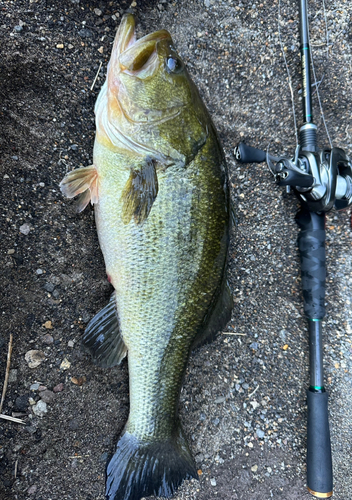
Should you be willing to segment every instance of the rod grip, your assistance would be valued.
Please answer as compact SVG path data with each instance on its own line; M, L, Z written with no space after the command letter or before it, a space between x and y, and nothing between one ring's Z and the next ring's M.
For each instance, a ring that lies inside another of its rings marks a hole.
M266 152L256 148L247 145L242 142L241 141L235 149L235 156L238 161L242 163L260 163L266 161Z
M326 275L325 242L325 215L303 210L297 215L296 220L301 229L298 239L298 244L300 252L302 285L304 304L304 311L306 316L311 319L323 319L325 315L325 283Z
M308 490L315 496L319 498L327 498L331 496L333 489L331 448L328 415L328 394L325 392L314 392L307 390L308 414L307 445L307 482Z

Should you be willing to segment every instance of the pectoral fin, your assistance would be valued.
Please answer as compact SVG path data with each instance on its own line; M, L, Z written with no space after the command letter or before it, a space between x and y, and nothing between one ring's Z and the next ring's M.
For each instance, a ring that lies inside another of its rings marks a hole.
M153 160L148 160L141 168L131 171L129 178L123 190L121 197L121 201L123 202L122 213L122 219L125 224L128 224L133 216L136 223L139 224L147 219L158 192L158 181L155 166Z
M80 212L88 205L89 201L93 204L98 202L98 174L95 166L91 164L91 166L79 168L68 173L60 183L60 188L63 194L68 198L72 198L79 195L77 207L77 211Z

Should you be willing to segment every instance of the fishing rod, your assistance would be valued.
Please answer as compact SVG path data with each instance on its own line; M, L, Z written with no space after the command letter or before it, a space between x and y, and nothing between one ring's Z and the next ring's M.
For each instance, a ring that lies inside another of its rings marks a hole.
M350 206L352 202L352 165L343 149L335 147L320 149L317 143L317 127L313 121L311 86L311 60L309 38L307 0L299 0L300 24L300 45L303 100L303 124L300 129L298 143L293 158L273 156L268 152L239 143L235 150L236 159L242 163L260 163L266 161L275 178L277 185L285 187L289 193L291 188L301 202L301 208L295 217L300 229L298 240L300 255L304 308L304 312L308 322L309 339L310 383L307 393L308 418L307 433L307 485L309 493L319 498L329 498L333 493L332 459L328 415L328 395L324 386L322 337L322 321L325 315L325 286L326 270L325 247L325 213L334 208L340 210Z

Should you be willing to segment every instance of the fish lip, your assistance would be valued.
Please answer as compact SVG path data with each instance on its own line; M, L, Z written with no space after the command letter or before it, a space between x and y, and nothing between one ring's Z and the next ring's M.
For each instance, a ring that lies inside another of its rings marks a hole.
M170 39L171 41L171 36L169 32L165 29L161 29L143 36L143 37L134 40L126 49L127 50L132 46L136 46L145 44L146 42L155 41L155 42L160 41L166 39Z
M132 14L127 13L123 15L121 22L115 37L114 44L112 52L116 54L117 58L120 59L122 55L132 47L136 48L152 41L157 42L164 39L171 39L170 33L166 30L162 29L146 35L139 39L136 38L135 19Z
M172 42L170 34L165 30L161 30L148 34L137 40L131 41L119 55L119 61L120 71L124 72L126 71L137 76L140 69L148 67L152 67L157 64L158 54L158 46L160 42L167 41ZM140 61L139 66L135 72L135 64L141 56L142 58L142 66Z
M136 41L135 28L135 17L131 14L124 14L122 18L121 22L115 37L112 53L116 53L117 59L120 55L120 54L127 50L129 46L133 45Z

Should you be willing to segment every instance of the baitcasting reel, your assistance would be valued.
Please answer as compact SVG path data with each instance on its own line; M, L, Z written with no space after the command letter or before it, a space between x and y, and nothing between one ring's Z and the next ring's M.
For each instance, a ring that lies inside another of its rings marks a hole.
M287 186L287 192L292 187L295 193L301 201L303 206L312 212L328 212L334 205L337 210L345 209L352 204L352 166L345 152L340 148L325 149L321 150L315 146L316 125L310 123L303 125L300 131L300 144L296 149L294 158L276 157L266 152L241 143L235 148L235 158L242 163L259 163L266 161L275 178L277 184L281 186Z

